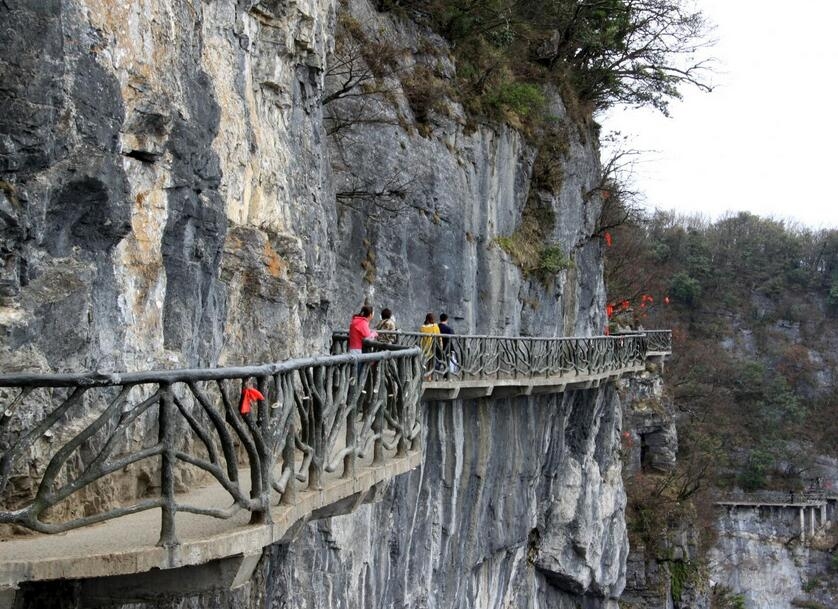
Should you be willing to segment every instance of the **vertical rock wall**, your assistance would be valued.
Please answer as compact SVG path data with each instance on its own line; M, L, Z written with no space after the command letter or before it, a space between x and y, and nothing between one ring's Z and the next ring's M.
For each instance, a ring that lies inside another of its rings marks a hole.
M801 541L799 516L796 510L737 510L730 513L719 511L719 538L710 554L711 577L720 586L743 597L747 609L791 609L795 607L834 607L838 601L838 590L832 556L838 543L838 531L835 526L817 527L815 537ZM807 514L807 528L810 521Z
M4 368L120 370L158 366L227 364L271 360L324 350L331 327L345 327L350 314L366 299L395 310L401 327L415 329L426 311L449 310L459 330L515 334L599 334L604 298L599 241L591 238L600 204L583 196L598 180L598 153L594 133L569 127L562 167L564 179L558 193L529 192L534 150L519 133L507 127L466 124L462 109L451 101L452 117L436 117L419 132L399 81L393 82L388 111L400 120L357 123L339 137L325 133L321 101L335 18L332 0L287 3L229 0L210 3L149 1L131 2L10 0L2 5L3 78L0 153L0 235L4 262L0 286ZM557 218L550 237L567 252L574 265L544 283L525 277L495 240L514 231L529 197L538 196ZM429 39L440 57L446 53L442 40L356 1L347 8L382 37L398 38L405 71L424 58L420 49ZM404 181L399 213L375 217L375 208L352 206L346 196L347 183L380 184L391 180ZM560 120L569 120L557 96L550 111Z
M323 314L335 252L327 245L334 214L320 124L320 67L330 41L331 2L162 2L40 2L17 0L3 4L3 107L0 170L5 270L0 321L5 331L4 348L18 353L4 358L5 366L110 370L278 359L322 346Z
M433 403L428 407L424 466L398 479L381 502L344 517L311 524L296 542L269 555L282 583L279 594L292 600L291 607L437 607L464 608L543 607L606 606L622 592L627 547L623 514L625 498L620 475L619 444L620 403L612 389L599 391L578 391L559 396L506 400Z

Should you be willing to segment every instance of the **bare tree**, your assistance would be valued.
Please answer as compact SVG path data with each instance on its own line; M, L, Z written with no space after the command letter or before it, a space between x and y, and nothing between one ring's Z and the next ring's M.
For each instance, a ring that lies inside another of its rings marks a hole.
M388 98L396 90L393 81L401 69L398 60L401 51L388 41L374 39L365 32L372 27L358 21L343 9L339 17L335 35L335 48L328 58L324 78L324 94L322 100L328 125L327 131L331 134L357 123L392 122L382 110L382 105L388 104Z
M620 226L635 222L642 217L643 195L633 187L633 178L636 164L643 151L626 147L627 138L618 133L612 133L602 139L610 153L602 165L600 181L583 195L587 202L597 197L601 203L601 210L592 237L598 237Z
M373 179L363 179L353 174L349 175L345 184L336 194L338 204L363 214L373 221L379 221L387 217L395 217L410 207L421 209L410 203L410 195L416 178L407 176L401 172L396 172L380 182Z

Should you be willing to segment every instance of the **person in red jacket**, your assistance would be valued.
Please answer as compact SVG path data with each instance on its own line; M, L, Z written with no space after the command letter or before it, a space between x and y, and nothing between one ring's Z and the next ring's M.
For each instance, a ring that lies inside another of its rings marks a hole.
M364 305L361 309L360 313L354 316L351 321L349 331L349 353L359 354L362 353L363 343L364 339L373 339L377 337L377 332L370 329L369 325L373 317L373 307Z

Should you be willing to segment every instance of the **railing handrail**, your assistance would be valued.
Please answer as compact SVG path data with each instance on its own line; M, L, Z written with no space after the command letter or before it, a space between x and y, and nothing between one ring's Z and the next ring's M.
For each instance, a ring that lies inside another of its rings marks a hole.
M398 330L394 331L385 331L381 330L376 332L380 335L405 336L413 336L425 338L432 337L482 339L507 340L565 341L576 340L603 339L610 339L632 337L640 337L645 336L648 332L638 332L622 334L585 336L516 336L494 335L458 334L432 334L419 332ZM349 333L343 329L332 333L333 337L347 337Z
M314 366L333 366L355 361L360 363L393 359L410 358L422 351L417 347L412 347L374 343L375 347L382 347L382 352L358 354L344 354L291 359L286 361L252 366L235 367L164 369L141 372L119 373L86 372L82 373L51 373L29 372L0 374L0 387L22 387L36 385L42 387L90 387L120 385L132 385L152 383L167 383L232 379L280 374Z

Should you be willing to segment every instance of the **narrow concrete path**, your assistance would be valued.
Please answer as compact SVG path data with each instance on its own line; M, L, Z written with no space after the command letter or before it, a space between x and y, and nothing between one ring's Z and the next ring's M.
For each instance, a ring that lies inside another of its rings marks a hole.
M176 516L176 532L180 545L170 549L157 547L161 518L158 508L60 534L50 535L37 534L23 535L0 542L0 588L16 588L20 582L66 578L72 579L138 573L157 568L162 569L201 564L226 557L259 553L263 547L282 540L297 523L303 523L319 511L338 504L340 510L348 511L357 506L350 501L348 507L339 503L354 497L360 502L381 482L388 481L421 465L420 451L413 451L401 458L389 453L382 465L372 465L371 457L357 462L354 478L342 478L340 472L324 475L323 490L299 490L294 505L275 505L271 511L273 523L269 524L249 525L250 512L243 510L226 520L180 512ZM178 502L203 507L227 507L233 504L230 496L218 483L178 495ZM249 481L249 471L245 469L239 479Z

